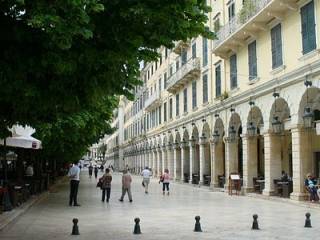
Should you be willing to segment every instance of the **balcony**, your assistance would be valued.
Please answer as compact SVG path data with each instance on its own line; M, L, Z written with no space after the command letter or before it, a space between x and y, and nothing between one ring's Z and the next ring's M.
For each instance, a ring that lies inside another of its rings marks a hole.
M161 100L160 91L156 91L146 100L145 105L145 109L146 111L150 111L157 107L161 105Z
M167 86L167 91L171 93L174 93L180 88L189 82L199 77L201 72L200 62L200 58L191 58L176 72L168 79Z
M217 39L213 43L213 53L218 56L222 58L227 58L229 51L237 52L238 48L241 47L246 46L246 40L250 37L257 38L259 31L269 31L269 27L267 25L272 19L276 19L283 20L285 15L287 11L298 11L299 7L296 3L296 0L250 0L250 8L245 9L245 7L229 22L220 29L217 34Z
M190 46L190 40L185 41L179 40L181 41L177 41L175 44L175 48L174 46L173 50L176 54L180 55L183 49L188 49Z

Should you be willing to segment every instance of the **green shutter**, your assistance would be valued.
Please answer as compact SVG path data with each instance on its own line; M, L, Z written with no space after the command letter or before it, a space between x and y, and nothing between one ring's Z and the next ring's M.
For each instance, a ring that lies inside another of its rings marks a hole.
M307 4L303 7L301 9L301 26L302 32L301 30L302 36L303 54L305 54L315 49L316 49L316 39L315 24L314 5L314 1L311 1L311 2Z

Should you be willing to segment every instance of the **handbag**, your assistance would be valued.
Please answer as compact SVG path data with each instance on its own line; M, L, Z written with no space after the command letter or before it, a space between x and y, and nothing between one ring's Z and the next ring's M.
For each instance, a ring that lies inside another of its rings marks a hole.
M99 178L99 179L96 186L97 188L99 188L97 187L102 188L102 182L103 178Z

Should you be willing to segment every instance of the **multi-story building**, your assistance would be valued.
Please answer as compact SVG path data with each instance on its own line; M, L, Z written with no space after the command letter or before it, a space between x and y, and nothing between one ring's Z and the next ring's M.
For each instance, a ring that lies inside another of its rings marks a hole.
M133 103L122 99L124 115L123 143L118 146L123 153L123 164L138 172L145 166L151 167L157 176L168 167L174 180L198 184L209 184L213 187L222 187L228 185L230 173L237 173L241 176L244 192L254 191L257 177L264 183L263 194L272 195L278 191L277 179L281 179L281 172L286 171L292 180L288 182L291 199L303 199L305 195L304 178L309 172L320 178L320 58L319 54L320 36L320 2L315 0L218 0L210 0L212 11L208 16L210 29L217 33L217 39L213 41L200 37L183 42L178 40L173 49L159 48L160 57L157 62L147 63L140 74L145 85L136 89L136 99Z

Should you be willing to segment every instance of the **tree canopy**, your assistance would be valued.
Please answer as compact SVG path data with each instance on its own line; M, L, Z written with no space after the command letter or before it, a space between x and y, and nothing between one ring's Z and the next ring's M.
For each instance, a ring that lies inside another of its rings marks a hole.
M2 32L0 39L0 128L2 134L8 126L17 123L43 127L41 133L43 137L55 138L53 128L59 128L66 142L71 142L69 133L71 128L79 134L87 134L80 131L77 120L91 125L92 117L98 117L93 121L101 131L89 126L91 133L100 136L102 132L111 129L100 125L99 120L104 124L108 125L111 118L110 112L106 113L102 102L112 110L115 106L116 96L124 95L132 99L131 91L139 82L139 62L144 61L152 61L158 57L157 50L160 46L172 47L175 40L185 40L200 34L211 39L214 35L205 26L207 19L206 13L211 9L206 6L205 0L86 0L2 0L0 4L0 21ZM86 145L90 145L97 138L84 137ZM43 129L49 130L48 134L43 134ZM82 116L92 114L90 119Z

